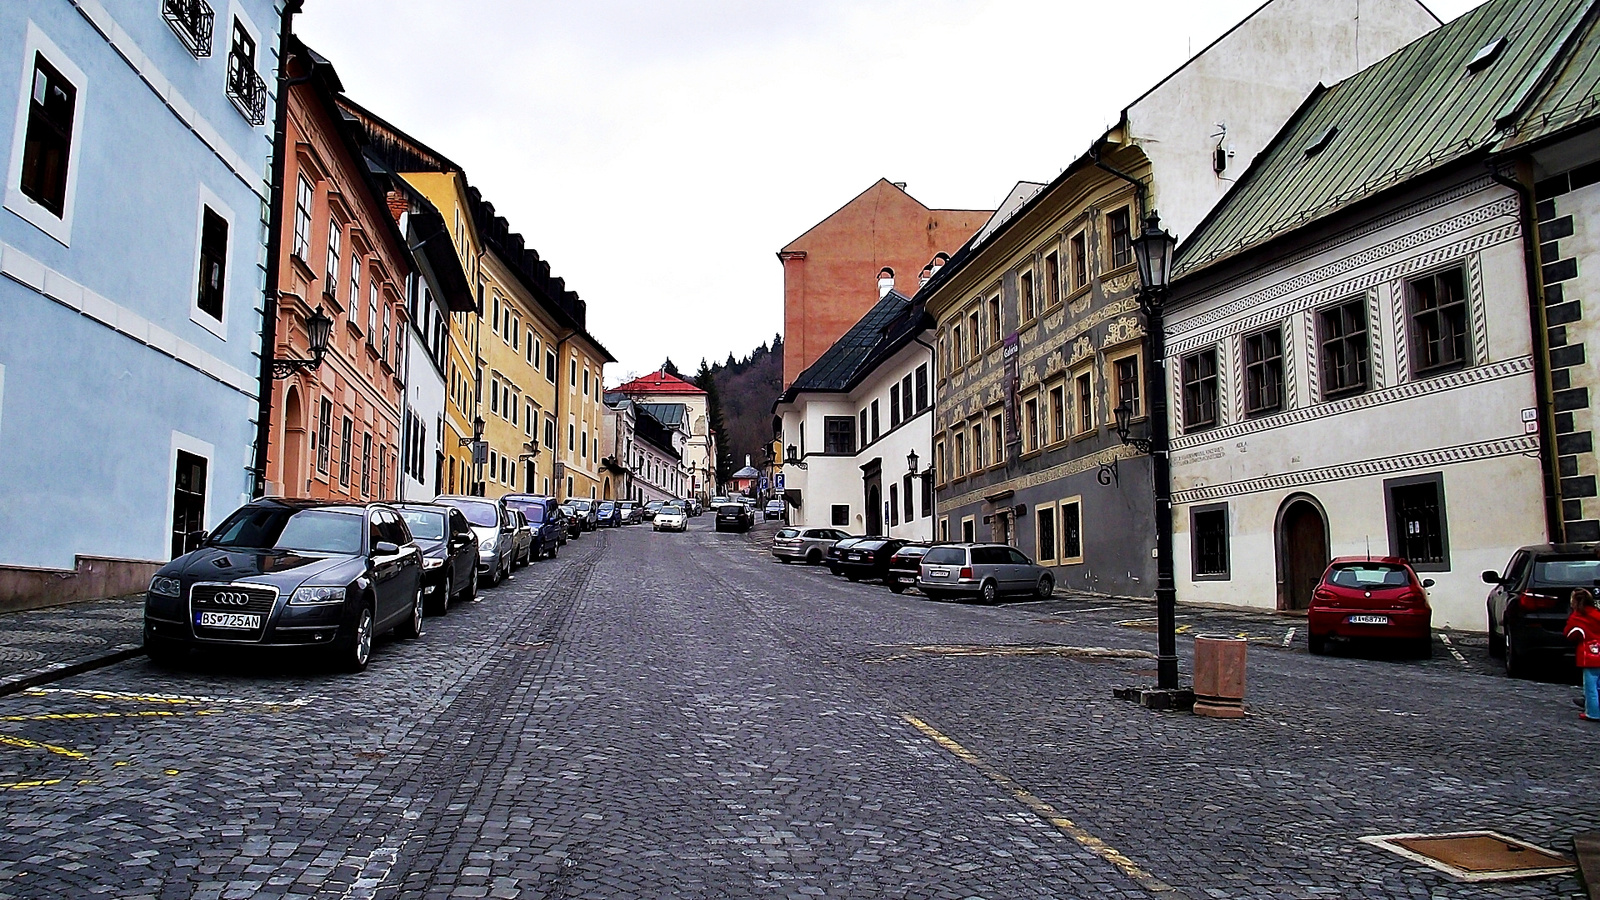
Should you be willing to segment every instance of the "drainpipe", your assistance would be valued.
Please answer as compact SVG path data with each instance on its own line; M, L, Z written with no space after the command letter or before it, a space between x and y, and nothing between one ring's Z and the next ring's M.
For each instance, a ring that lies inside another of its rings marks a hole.
M569 330L557 340L556 353L557 360L553 414L556 421L556 446L552 448L553 456L552 474L553 478L552 496L559 499L562 488L562 478L555 475L555 467L559 462L561 453L560 449L560 417L562 388L560 386L563 357L563 349L566 343L577 331ZM562 465L563 474L566 467Z
M1556 472L1557 468L1548 335L1542 278L1538 254L1538 237L1534 198L1530 187L1521 177L1515 178L1502 174L1492 160L1486 163L1489 176L1496 182L1514 191L1518 199L1518 215L1521 227L1530 327L1532 331L1536 403L1540 433L1539 449L1547 530L1551 542L1565 542L1565 532Z
M930 364L929 392L930 396L930 412L937 410L937 383L938 377L936 348L922 339L920 335L913 335L913 341L929 350ZM929 420L930 434L929 455L927 479L931 481L936 477L935 464L937 459L933 451L935 443L933 435L936 416L931 414ZM935 509L929 513L930 519L930 539L937 539L937 498L935 497Z
M1096 167L1116 177L1133 185L1136 190L1137 219L1140 223L1144 220L1147 195L1147 188L1144 182L1103 162L1101 158L1100 144L1098 140L1090 149L1090 155Z
M271 363L276 351L276 322L280 281L278 264L281 251L283 223L283 199L286 162L287 107L290 88L310 79L288 77L287 43L293 34L292 19L302 9L304 0L288 0L282 14L278 44L279 52L271 176L269 188L269 215L266 278L261 335L257 430L253 469L252 497L260 497L265 493L274 381Z

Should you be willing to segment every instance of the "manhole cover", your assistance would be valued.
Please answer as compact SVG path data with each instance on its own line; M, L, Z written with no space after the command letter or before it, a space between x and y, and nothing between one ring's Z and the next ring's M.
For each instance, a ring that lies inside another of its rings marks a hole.
M1362 841L1424 864L1465 881L1490 881L1540 877L1571 872L1575 867L1569 858L1526 842L1491 831L1468 831L1442 834L1405 834L1363 837Z

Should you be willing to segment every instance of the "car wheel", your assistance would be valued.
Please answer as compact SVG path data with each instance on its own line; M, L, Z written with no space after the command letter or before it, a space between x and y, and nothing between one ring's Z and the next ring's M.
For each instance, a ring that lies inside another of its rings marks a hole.
M1046 574L1041 576L1035 591L1036 595L1039 599L1049 599L1053 594L1055 583L1052 576Z
M396 628L398 636L407 639L421 638L423 631L423 621L425 612L422 588L419 583L413 602L410 617Z
M1491 609L1488 614L1488 651L1490 656L1494 658L1503 658L1505 654L1505 645L1504 636L1500 633Z
M478 596L479 581L475 565L471 573L467 587L464 593L464 599L470 601L475 601Z
M1508 627L1503 636L1504 652L1503 656L1507 676L1514 678L1527 678L1529 674L1529 663L1518 648L1514 631Z
M980 586L979 601L985 605L992 605L996 603L998 599L998 592L997 585L992 581L986 581Z
M819 551L813 550L806 555L806 563L809 565L819 565L822 561L822 555ZM834 570L834 574L838 574L838 570Z
M1419 659L1431 659L1433 655L1433 648L1434 642L1431 634L1429 635L1415 639L1413 643L1413 655Z
M450 578L447 574L435 600L426 607L426 614L435 616L444 614L452 596L453 585Z
M898 595L903 593L906 589L905 587L897 582L891 581L888 585L889 590L893 593Z
M360 672L366 668L370 659L373 641L374 616L370 605L363 605L353 629L340 648L338 653L341 666L349 672Z
M1313 632L1308 632L1307 636L1308 650L1313 655L1326 655L1328 648L1327 641L1327 637Z

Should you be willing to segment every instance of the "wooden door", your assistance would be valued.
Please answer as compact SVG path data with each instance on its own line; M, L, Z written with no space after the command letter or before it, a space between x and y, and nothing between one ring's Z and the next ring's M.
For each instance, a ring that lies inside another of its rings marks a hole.
M1309 608L1314 589L1328 565L1327 530L1320 511L1312 503L1301 501L1292 504L1283 517L1281 541L1282 541L1284 608L1298 610Z

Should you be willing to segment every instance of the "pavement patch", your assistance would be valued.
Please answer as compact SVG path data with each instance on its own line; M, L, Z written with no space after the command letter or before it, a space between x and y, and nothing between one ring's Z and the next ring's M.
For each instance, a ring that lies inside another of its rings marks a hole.
M1361 841L1446 873L1460 880L1469 882L1502 881L1566 874L1575 871L1575 865L1567 857L1526 842L1492 831L1481 830L1432 834L1399 834L1361 837Z

